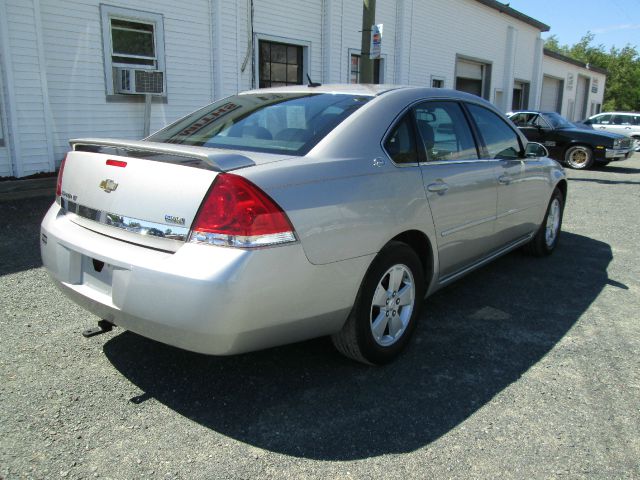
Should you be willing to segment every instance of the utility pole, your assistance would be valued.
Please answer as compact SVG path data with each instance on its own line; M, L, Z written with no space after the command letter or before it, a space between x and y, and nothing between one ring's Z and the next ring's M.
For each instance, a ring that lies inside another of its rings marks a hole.
M362 39L360 61L360 83L372 84L374 79L373 74L373 69L374 61L370 58L371 30L372 27L375 23L375 18L376 0L363 0Z

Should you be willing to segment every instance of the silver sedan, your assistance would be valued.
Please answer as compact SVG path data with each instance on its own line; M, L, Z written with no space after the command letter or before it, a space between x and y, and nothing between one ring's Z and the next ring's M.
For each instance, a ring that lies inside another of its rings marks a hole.
M251 91L220 100L181 119L143 141L75 139L59 171L56 200L42 222L41 247L43 262L57 285L70 298L100 318L102 326L114 324L167 344L206 354L229 355L329 335L339 351L356 360L378 365L394 359L410 341L424 298L476 268L520 246L537 255L549 255L558 243L567 188L564 171L539 144L528 143L515 126L490 104L474 96L450 90L405 87L355 86L300 86Z

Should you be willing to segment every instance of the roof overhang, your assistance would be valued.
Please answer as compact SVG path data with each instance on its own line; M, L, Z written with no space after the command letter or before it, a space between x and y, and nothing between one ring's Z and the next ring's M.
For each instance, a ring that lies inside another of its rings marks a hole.
M542 32L548 32L551 27L514 9L503 3L493 0L475 0L484 5L530 25L538 29Z

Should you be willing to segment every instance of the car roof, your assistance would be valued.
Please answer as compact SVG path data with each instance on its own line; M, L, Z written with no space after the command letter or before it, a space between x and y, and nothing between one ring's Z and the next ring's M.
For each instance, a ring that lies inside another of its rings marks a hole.
M487 102L479 97L468 93L456 90L440 88L433 88L413 86L388 84L328 84L319 86L298 85L248 90L240 93L240 95L266 93L318 93L345 94L375 97L391 92L414 92L426 98L431 97L437 98L444 97L451 99L468 100L486 104Z
M593 116L608 114L623 115L640 115L640 112L618 111L607 111L603 112L599 112L598 114L594 114Z
M322 93L326 93L349 94L365 96L376 96L394 89L403 88L402 86L392 85L370 84L331 84L312 86L304 85L297 85L256 89L241 92L240 95L246 94L267 93L303 93L307 92Z
M522 113L542 114L557 114L557 112L548 111L530 110L516 110L509 113L512 115Z

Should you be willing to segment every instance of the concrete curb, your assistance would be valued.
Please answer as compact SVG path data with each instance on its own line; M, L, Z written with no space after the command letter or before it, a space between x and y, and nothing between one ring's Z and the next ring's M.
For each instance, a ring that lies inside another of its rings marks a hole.
M11 180L0 182L0 201L16 200L30 198L45 196L49 196L53 199L55 192L57 177L49 177L47 178L20 180Z

